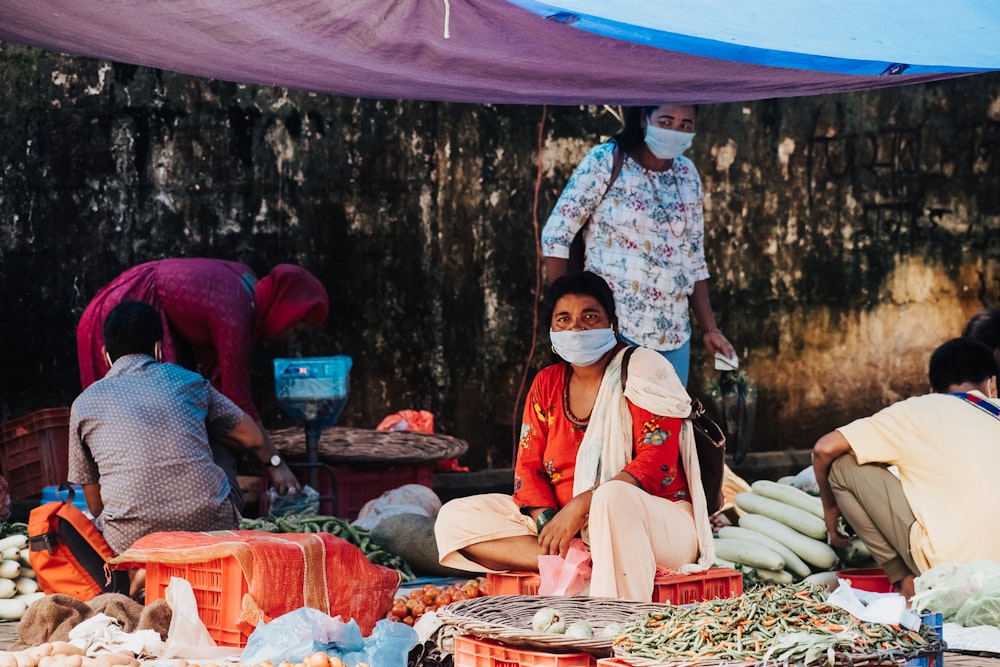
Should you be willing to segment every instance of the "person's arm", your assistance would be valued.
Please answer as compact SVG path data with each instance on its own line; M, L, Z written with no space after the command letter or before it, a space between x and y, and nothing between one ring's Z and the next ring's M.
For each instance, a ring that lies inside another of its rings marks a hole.
M613 151L610 144L602 144L591 149L577 166L560 195L541 231L540 245L542 250L545 281L548 286L567 271L571 245L584 223L595 211L608 188L613 166Z
M301 491L301 486L279 452L265 432L248 414L244 413L237 426L224 435L245 448L253 452L262 465L268 469L275 489L282 495L290 491ZM281 459L278 466L271 465L272 458L276 456Z
M103 502L100 493L100 483L92 483L90 484L82 484L83 493L88 510L94 518L98 517L103 511Z
M710 300L707 280L700 280L695 283L693 292L690 298L691 306L698 324L702 331L702 339L709 353L713 355L719 351L729 358L736 356L736 352L733 346L718 328Z
M829 481L829 471L834 461L841 456L854 454L847 439L838 431L834 431L825 435L818 440L813 449L812 456L813 467L824 510L824 516L828 533L833 544L844 547L850 545L850 540L841 534L838 529L838 521L841 515L840 509L833 494Z
M550 286L557 279L567 273L569 264L568 258L552 257L543 257L543 263L546 285Z

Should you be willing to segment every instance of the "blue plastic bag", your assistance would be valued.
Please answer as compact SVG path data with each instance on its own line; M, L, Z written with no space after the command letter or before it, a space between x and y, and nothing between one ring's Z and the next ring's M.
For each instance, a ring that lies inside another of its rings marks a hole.
M312 608L300 608L279 617L267 624L260 624L251 634L240 659L241 664L257 664L269 662L277 666L283 662L301 663L305 657L318 652L325 652L332 657L337 657L350 667L366 661L372 667L407 667L409 650L419 642L418 634L409 626L386 619L378 621L371 635L365 639L354 619L345 622Z
M370 637L366 639L365 651L366 661L371 667L406 667L408 663L408 653L420 640L416 632L412 627L400 622L383 619L378 621ZM356 664L343 660L347 664L352 665Z

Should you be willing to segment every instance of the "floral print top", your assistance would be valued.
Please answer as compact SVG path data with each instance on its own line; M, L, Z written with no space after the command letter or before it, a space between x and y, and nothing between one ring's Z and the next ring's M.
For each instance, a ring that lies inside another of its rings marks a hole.
M675 159L672 168L663 172L648 171L626 154L619 176L601 201L612 171L614 141L593 147L577 167L557 202L541 233L542 252L545 257L567 258L572 240L590 215L594 215L584 231L585 269L604 277L613 290L622 335L636 344L656 350L670 350L680 348L691 336L688 300L696 282L709 277L704 254L703 192L699 175L692 162L683 156Z
M547 507L560 508L572 499L576 455L585 432L585 427L576 426L566 417L563 400L563 389L568 377L568 364L558 363L541 370L534 379L526 401L516 463L513 499L520 508ZM682 419L658 416L629 403L633 424L633 460L623 469L638 480L643 489L652 495L673 500L689 500L687 481L679 459L679 435Z

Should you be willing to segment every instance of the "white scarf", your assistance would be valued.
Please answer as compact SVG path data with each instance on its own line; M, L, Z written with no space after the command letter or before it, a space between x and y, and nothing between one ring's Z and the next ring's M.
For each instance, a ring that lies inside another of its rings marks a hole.
M632 355L628 367L627 383L624 393L621 386L621 366L625 348L614 356L605 371L588 425L577 456L574 481L574 496L581 494L610 479L620 472L632 460L633 446L632 420L626 398L639 407L660 416L684 419L680 435L680 453L687 479L693 507L699 554L697 563L684 566L679 570L683 573L702 571L711 567L715 559L715 552L705 496L700 476L700 468L691 422L687 419L691 412L691 399L671 364L656 351L638 346Z

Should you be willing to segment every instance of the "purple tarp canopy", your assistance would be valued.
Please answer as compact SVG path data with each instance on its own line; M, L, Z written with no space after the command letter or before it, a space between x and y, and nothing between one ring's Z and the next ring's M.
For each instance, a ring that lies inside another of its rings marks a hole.
M738 3L727 0L570 0L547 3L523 0L0 0L0 40L222 80L279 86L354 97L528 104L657 103L667 99L697 103L726 102L852 91L923 82L1000 68L1000 7L995 0L953 0L948 3L842 0L836 3L754 0Z

